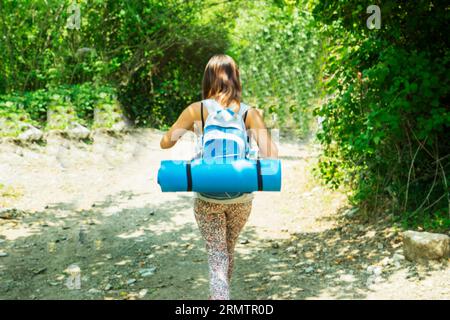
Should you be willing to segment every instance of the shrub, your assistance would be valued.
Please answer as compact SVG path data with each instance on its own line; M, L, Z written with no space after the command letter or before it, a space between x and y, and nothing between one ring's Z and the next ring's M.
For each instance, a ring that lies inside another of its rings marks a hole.
M322 0L317 3L314 12L322 32L328 39L324 72L324 92L328 100L316 110L316 115L323 117L323 129L318 136L325 148L320 164L319 169L326 181L335 186L345 184L353 188L353 202L364 208L369 217L388 209L398 213L399 218L414 226L423 225L427 221L441 221L433 225L436 229L448 227L450 216L449 184L450 180L450 122L449 97L450 82L447 72L449 66L448 35L444 32L450 15L444 2L426 1L404 2L386 1L381 4L383 25L380 30L366 28L366 9L356 1L340 1L330 2Z

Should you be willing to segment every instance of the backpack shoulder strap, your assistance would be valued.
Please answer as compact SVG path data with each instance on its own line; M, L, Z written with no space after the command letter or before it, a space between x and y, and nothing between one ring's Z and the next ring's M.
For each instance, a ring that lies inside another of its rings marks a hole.
M246 119L248 114L248 110L247 109L244 113L243 117L244 125L246 123Z
M240 108L238 112L243 118L244 116L250 108L248 105L242 102L240 104Z
M201 101L201 115L202 127L202 131L203 133L205 122L204 123L203 105L203 101Z
M252 108L246 104L242 103L241 102L241 106L239 112L239 113L242 117L244 124L245 125L246 123L246 118L247 120L248 111Z

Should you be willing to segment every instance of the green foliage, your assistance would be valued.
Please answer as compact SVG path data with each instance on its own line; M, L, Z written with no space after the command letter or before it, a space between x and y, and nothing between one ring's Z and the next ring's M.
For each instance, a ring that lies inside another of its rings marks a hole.
M70 87L69 92L69 96L72 103L74 107L74 109L81 124L92 125L94 118L94 111L96 103L99 99L99 95L103 92L110 92L115 90L109 86L101 86L95 85L91 83L84 83L81 85L77 85Z
M297 136L304 136L309 132L311 119L311 106L317 95L316 85L319 68L319 56L320 40L315 29L311 27L313 20L310 12L302 10L298 7L305 7L305 1L299 1L296 7L295 1L254 1L240 7L239 16L232 38L234 45L231 49L231 53L239 60L244 90L244 98L264 110L269 126L277 126L282 129L282 133L293 132Z
M79 119L92 119L95 99L90 92L91 82L95 87L107 84L116 88L124 114L137 125L163 127L173 122L186 105L201 98L201 80L205 64L213 54L227 52L236 58L241 67L245 99L265 110L270 126L276 126L305 135L311 118L309 103L315 96L314 84L317 71L317 53L319 42L314 29L309 27L312 20L309 12L297 9L295 5L304 7L304 1L257 1L240 3L196 0L190 1L179 0L97 1L79 0L81 23L79 30L67 28L67 20L74 13L67 9L74 2L67 0L23 0L17 1L7 0L1 2L0 25L5 36L0 45L0 51L5 53L0 58L0 94L22 93L27 101L23 103L32 119L42 122L46 119L47 105L52 103L48 92L69 89L68 93L58 93L65 98L68 94Z
M23 190L19 189L21 188L16 188L11 185L5 185L1 183L0 184L0 200L2 200L5 198L20 198L23 194ZM4 202L2 201L0 201L0 205L1 203L3 206Z
M16 137L27 128L26 124L30 124L50 130L64 130L69 128L72 123L76 122L83 125L92 126L94 121L94 111L97 106L103 118L108 116L109 120L102 120L103 126L110 128L114 123L118 122L117 118L123 113L120 109L120 105L116 97L116 90L109 86L102 86L91 83L85 83L81 85L64 86L48 89L42 89L31 92L19 93L0 96L0 117L2 125L2 135ZM102 106L111 103L116 107L107 110ZM99 127L98 123L95 127Z
M77 122L77 118L72 104L68 96L62 96L57 94L51 95L51 101L48 107L47 130L60 130L62 131L68 128L70 128L72 123Z
M218 5L214 0L205 1L197 0L190 1L178 0L99 1L39 0L5 0L0 3L0 27L4 36L0 44L0 75L0 94L9 94L13 92L32 92L91 82L97 85L111 84L118 89L118 98L122 103L125 114L139 125L160 125L174 121L179 112L187 103L200 98L200 81L205 63L212 54L225 51L227 44L226 34L231 22L229 4ZM49 103L44 92L41 100L33 94L34 105L27 104L33 119L45 120L45 106ZM76 95L88 97L79 101L72 101L80 118L88 118L93 112L93 105L83 105L87 101L92 101L87 91ZM81 21L80 30L67 28L67 20L74 13L69 10L69 5L76 2L80 5Z
M448 35L445 31L450 12L444 2L426 1L405 2L389 1L381 3L382 29L370 31L366 26L366 8L357 1L338 1L332 2L320 0L314 10L322 32L328 39L324 71L324 103L316 111L316 115L323 117L322 130L317 136L326 148L318 168L326 181L335 186L346 184L354 188L353 200L373 215L390 204L390 209L403 215L404 221L413 225L426 223L427 227L441 229L448 227L450 218L450 200L448 184L450 180L450 141L449 137L450 115L448 95L450 84L447 72L449 66Z
M114 92L105 90L99 94L97 102L95 106L94 113L94 123L93 128L111 128L117 123L122 120L122 115L120 105Z
M436 210L432 215L428 214L418 214L414 211L406 212L402 215L397 216L397 220L405 229L412 226L419 229L426 230L440 230L445 231L450 230L450 220L448 217L448 211L444 209L440 210Z
M24 109L21 100L16 97L8 97L8 101L0 101L0 137L15 137L27 129L27 124L31 124L33 123L29 116Z

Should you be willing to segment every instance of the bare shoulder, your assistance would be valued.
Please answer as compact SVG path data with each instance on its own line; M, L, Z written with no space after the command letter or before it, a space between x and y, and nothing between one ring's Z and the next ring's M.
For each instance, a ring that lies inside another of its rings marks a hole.
M248 120L245 122L249 125L259 122L263 120L263 110L259 109L256 107L249 106L248 114L247 116Z
M200 113L201 103L199 100L198 102L194 102L189 105L185 108L185 112L186 112L190 115L192 119L197 120L200 118Z

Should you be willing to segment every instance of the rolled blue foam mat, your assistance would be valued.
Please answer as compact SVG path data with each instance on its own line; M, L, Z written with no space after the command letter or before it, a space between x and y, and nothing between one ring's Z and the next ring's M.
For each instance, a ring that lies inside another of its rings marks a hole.
M173 160L163 160L159 169L157 181L161 188L162 192L193 191L214 193L229 192L277 191L281 191L281 162L277 159L261 159L257 160L241 159L219 163L215 163L210 160L200 159L195 159L191 161Z

